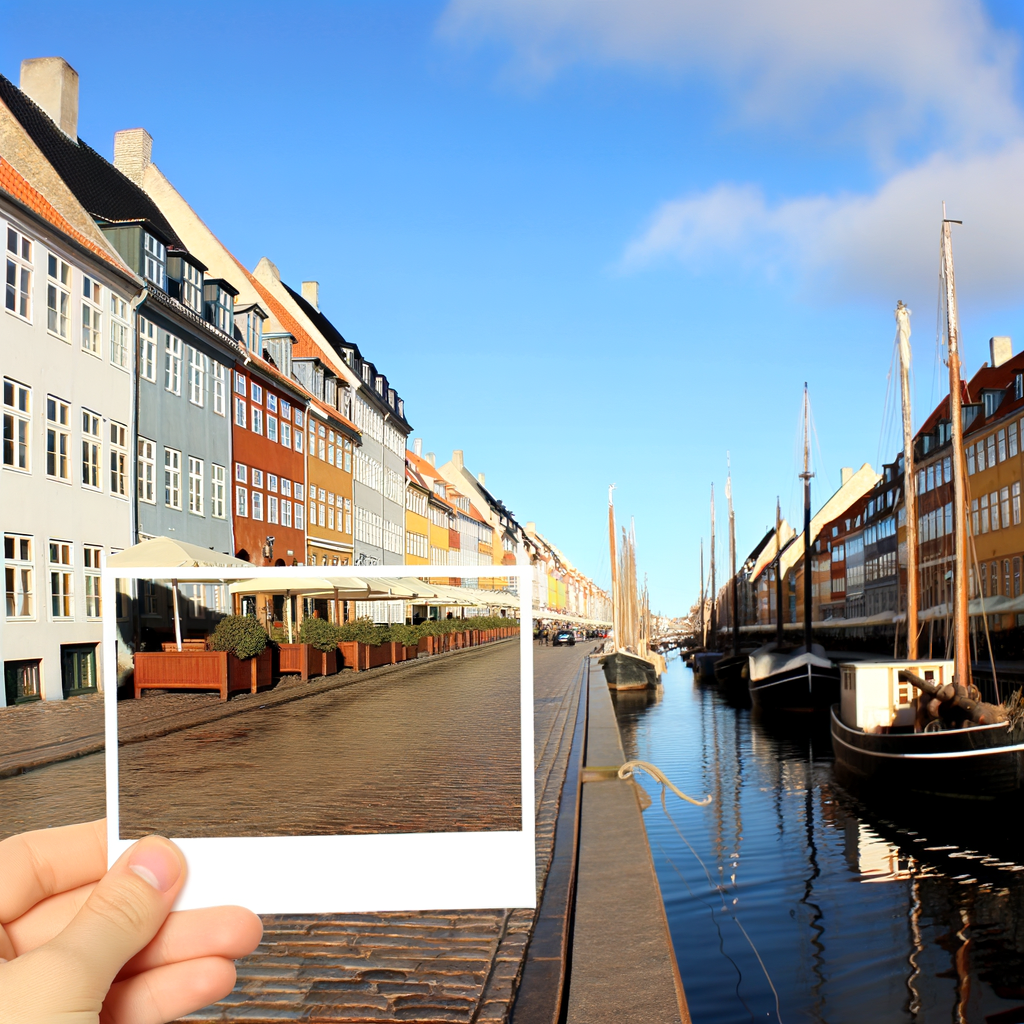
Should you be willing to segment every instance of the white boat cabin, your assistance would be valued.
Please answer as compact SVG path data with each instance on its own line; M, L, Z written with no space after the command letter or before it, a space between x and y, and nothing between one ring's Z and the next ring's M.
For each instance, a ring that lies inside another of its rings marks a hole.
M914 661L902 660L846 662L841 664L841 694L840 717L845 725L871 733L882 733L894 728L914 728L918 690L908 682L899 680L899 672L908 670L927 680L934 680L940 687L953 680L953 660L923 660Z

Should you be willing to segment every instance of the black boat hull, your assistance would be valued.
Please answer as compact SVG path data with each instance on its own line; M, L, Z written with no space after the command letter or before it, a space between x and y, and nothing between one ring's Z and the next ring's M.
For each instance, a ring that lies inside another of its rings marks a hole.
M749 685L750 698L754 708L767 712L790 712L827 713L829 708L840 700L840 675L838 667L830 667L808 664L779 672L759 680L750 680Z
M618 690L636 690L654 688L659 684L658 672L653 664L640 657L621 652L614 652L599 659L609 685Z
M728 701L749 704L749 657L745 655L724 657L717 662L714 667L714 675L717 686Z
M884 786L887 792L902 793L911 792L929 796L968 799L996 799L1020 794L1024 775L1024 729L1019 727L1011 733L1004 724L945 730L936 732L875 734L848 727L839 718L837 706L831 709L831 732L836 765L842 781L869 786Z
M692 668L695 681L702 683L715 683L715 666L722 656L719 652L701 652L695 655Z

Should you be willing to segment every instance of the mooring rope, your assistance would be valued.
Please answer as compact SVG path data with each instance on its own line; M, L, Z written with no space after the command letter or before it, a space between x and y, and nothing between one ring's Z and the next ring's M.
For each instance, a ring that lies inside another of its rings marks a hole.
M647 773L664 787L668 787L680 798L696 806L708 806L712 801L712 796L708 795L702 800L695 799L684 793L673 784L657 766L641 760L634 760L625 762L618 770L618 778L626 780L632 777L634 770L638 769Z

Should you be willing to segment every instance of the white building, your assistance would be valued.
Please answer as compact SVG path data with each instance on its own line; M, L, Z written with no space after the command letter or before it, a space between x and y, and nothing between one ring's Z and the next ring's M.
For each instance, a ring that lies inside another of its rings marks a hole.
M0 705L40 699L55 700L99 689L101 658L100 568L103 557L131 545L133 521L133 361L132 305L142 285L123 262L0 103L0 224L5 272L4 304L0 312L0 363L3 380L3 446L0 479L5 578L5 614L0 620L0 646L5 680ZM45 111L60 129L74 139L76 112L69 120L69 111Z

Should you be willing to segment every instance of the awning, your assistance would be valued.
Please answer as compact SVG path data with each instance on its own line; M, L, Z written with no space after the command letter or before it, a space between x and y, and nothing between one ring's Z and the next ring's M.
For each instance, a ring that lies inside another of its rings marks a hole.
M106 563L110 568L140 568L160 566L186 568L213 567L252 567L252 563L220 552L165 537L156 537L109 556Z

